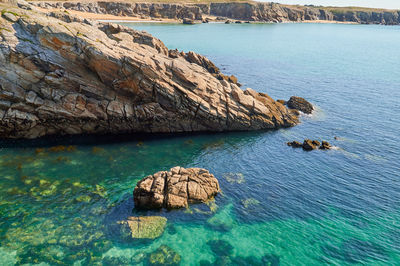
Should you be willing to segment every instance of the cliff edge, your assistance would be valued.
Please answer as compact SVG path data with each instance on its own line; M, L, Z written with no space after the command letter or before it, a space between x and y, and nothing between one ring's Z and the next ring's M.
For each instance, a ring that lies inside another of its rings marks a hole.
M168 50L162 42L148 34L115 24L94 22L69 15L63 12L42 13L29 4L19 1L17 6L1 2L0 34L0 138L34 138L46 135L61 134L69 134L154 132L184 132L273 129L295 125L298 120L288 109L265 94L258 93L250 89L242 91L234 78L224 76L207 58L192 52L187 54Z

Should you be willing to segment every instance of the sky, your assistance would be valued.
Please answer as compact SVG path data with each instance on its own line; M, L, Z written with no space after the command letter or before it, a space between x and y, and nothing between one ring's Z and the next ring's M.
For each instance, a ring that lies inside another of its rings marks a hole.
M400 0L258 0L264 2L276 2L286 4L310 4L326 6L355 6L368 7L381 8L396 9L400 9Z

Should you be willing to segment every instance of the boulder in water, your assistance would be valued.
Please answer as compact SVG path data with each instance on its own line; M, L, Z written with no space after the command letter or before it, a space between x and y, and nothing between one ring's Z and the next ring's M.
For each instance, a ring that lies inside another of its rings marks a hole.
M171 209L187 207L189 203L203 203L213 198L220 190L218 180L211 174L207 170L199 168L187 168L187 169L177 166L178 167L171 168L170 171L161 171L146 177L140 181L138 183L133 192L135 205L136 208L149 209L153 209L166 208Z
M303 98L295 96L292 96L287 103L287 105L289 108L298 110L306 114L311 114L314 109L311 103L310 103Z

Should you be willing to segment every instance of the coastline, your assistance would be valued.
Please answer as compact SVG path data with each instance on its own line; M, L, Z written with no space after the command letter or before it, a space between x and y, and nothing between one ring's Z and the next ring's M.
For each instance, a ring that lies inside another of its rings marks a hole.
M88 19L105 22L120 22L155 23L171 23L182 24L182 20L177 19L161 18L154 18L150 17L144 18L137 16L119 16L108 14L99 14L95 13L78 11L74 10L65 10L68 14L73 15L79 17L83 19ZM292 21L280 22L283 23L305 23L328 24L360 24L355 22L340 21L322 20L306 20L302 21ZM217 23L221 24L225 22L225 20L221 21L218 21L216 16L205 16L204 19L210 20L210 23ZM48 9L36 7L39 11L46 13L60 11L59 9L54 8ZM256 22L249 22L252 24L271 24L271 22L254 21ZM243 23L248 22L245 20L235 20L230 24L235 24L234 21L239 21ZM201 24L203 21L196 21L196 24ZM227 20L231 20L228 17Z

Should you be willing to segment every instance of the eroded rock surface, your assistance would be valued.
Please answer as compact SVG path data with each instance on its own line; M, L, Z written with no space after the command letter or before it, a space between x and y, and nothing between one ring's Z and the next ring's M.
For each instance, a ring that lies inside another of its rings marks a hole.
M313 105L303 98L295 96L292 96L287 103L287 106L292 109L298 110L306 114L311 114L314 109Z
M170 169L170 171L161 171L146 177L137 183L133 193L134 197L135 207L145 209L153 209L166 208L170 209L187 207L189 203L200 203L205 202L213 198L220 190L218 180L211 174L207 170L199 168L188 168L186 169L178 166Z
M20 8L0 2L1 12L0 23L0 138L34 138L46 135L59 134L69 134L155 132L182 132L271 129L292 126L298 122L297 117L266 95L250 90L244 91L239 88L236 78L225 76L214 68L212 62L201 55L169 51L161 41L144 32L137 31L123 26L106 23L99 23L72 16L64 12L52 12L46 15L36 10L33 6L23 3Z

